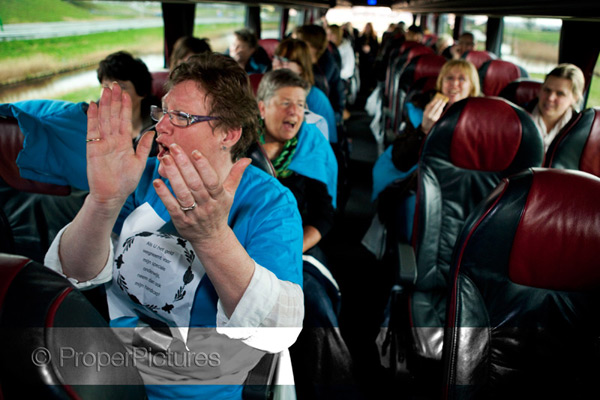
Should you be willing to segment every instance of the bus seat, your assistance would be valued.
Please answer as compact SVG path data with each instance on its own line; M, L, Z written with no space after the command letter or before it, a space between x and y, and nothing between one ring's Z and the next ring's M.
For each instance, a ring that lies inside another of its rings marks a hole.
M482 93L487 96L496 96L511 82L519 78L525 78L529 77L528 73L521 67L511 62L499 59L494 59L484 62L478 70L481 86Z
M545 166L554 168L579 170L590 173L596 176L600 176L600 108L591 108L580 113L577 120L568 128L561 131L551 144L547 151Z
M392 112L391 119L393 132L397 135L403 113L403 109L407 93L416 82L423 80L422 83L425 84L425 78L437 78L441 69L447 60L443 57L435 54L425 54L414 57L407 61L398 80L397 84L394 88L394 96L391 111Z
M151 73L153 79L152 82L152 95L160 99L166 94L165 85L168 79L170 71L156 71Z
M262 39L258 39L258 45L262 47L270 58L272 61L274 54L275 50L279 43L279 40L274 38L266 38Z
M531 168L503 181L498 187L467 220L458 240L452 265L447 325L443 349L443 390L445 399L574 398L589 398L588 394L597 392L597 378L600 374L600 320L597 315L600 302L600 263L596 252L600 245L600 210L596 201L600 196L600 178L582 172L540 168Z
M537 102L538 94L543 82L539 80L527 78L519 78L509 83L501 90L498 96L506 99L528 110L530 109L534 102Z
M15 118L11 117L0 117L0 178L9 186L17 190L27 192L49 194L63 196L69 195L71 191L70 186L43 183L21 177L16 161L18 154L23 148L24 136Z
M480 68L484 62L489 61L487 60L497 59L497 56L493 53L488 51L482 50L472 50L466 52L462 54L461 58L465 59L470 62L474 65L476 69Z
M129 357L124 346L100 314L68 280L39 263L22 256L0 254L0 340L4 343L2 356L0 360L0 397L8 398L81 399L117 398L146 399L146 393L141 377L133 363L124 363ZM106 359L100 361L99 354L106 355ZM92 367L86 367L81 363L92 363ZM111 363L108 358L118 361ZM123 361L119 365L118 356Z
M260 73L254 73L249 75L249 78L251 86L255 96L256 96L258 88L264 74Z
M411 244L388 237L386 260L397 272L397 282L390 298L392 318L399 318L408 331L402 334L408 341L401 347L409 354L412 371L429 370L425 375L417 373L416 376L437 377L441 372L441 361L450 264L455 242L468 215L495 187L505 177L529 167L542 165L544 153L542 138L530 116L526 111L500 98L480 97L471 97L455 103L448 108L425 138L418 165L416 202Z
M256 141L252 143L246 153L246 156L252 160L252 164L265 172L271 176L275 176L275 170L268 156L261 143Z

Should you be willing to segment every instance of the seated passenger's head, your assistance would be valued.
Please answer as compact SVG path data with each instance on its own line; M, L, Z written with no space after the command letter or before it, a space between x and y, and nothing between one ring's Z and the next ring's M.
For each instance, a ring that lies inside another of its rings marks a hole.
M243 67L244 67L258 46L258 39L256 35L253 31L244 28L234 32L234 36L229 48L229 55Z
M421 43L423 39L423 31L421 27L416 25L411 25L408 29L405 35L407 41L412 41L416 42Z
M327 28L327 32L328 40L335 44L337 46L338 46L342 43L343 37L343 32L341 28L337 25L333 24L335 25L329 25Z
M294 72L288 69L279 69L271 71L264 75L260 83L257 93L258 106L265 125L265 143L274 142L284 143L296 136L303 122L308 88L308 83Z
M585 81L582 71L576 66L572 64L564 63L557 66L547 75L538 95L538 107L542 116L556 119L560 118L566 112L569 107L578 108L578 105L581 100Z
M169 146L173 143L177 143L189 157L193 150L199 150L214 166L224 154L234 160L246 153L247 147L257 139L257 105L246 72L231 57L215 53L203 53L189 58L187 62L181 64L171 72L167 85L168 94L163 97L162 108L153 114L153 118L158 121L156 128L158 134L157 141L161 146L159 158L169 152ZM164 115L162 110L168 110L172 114ZM195 116L208 118L193 118Z
M442 54L445 49L452 45L453 45L454 41L452 37L449 34L445 33L438 37L438 39L436 43L436 50L437 54Z
M140 109L142 100L151 94L152 86L152 76L144 62L138 58L134 58L129 52L120 51L111 54L101 61L97 70L97 76L100 83L103 87L110 87L113 82L117 82L122 89L128 93L132 101L132 107L135 112Z
M459 55L461 55L468 51L474 50L476 46L475 36L470 32L463 32L459 37L457 44L457 51Z
M436 89L449 98L448 104L452 104L457 101L473 96L480 96L480 86L478 73L474 65L466 60L460 59L458 60L448 60L443 66L437 78Z
M191 36L182 36L174 43L172 54L170 58L170 69L172 70L181 63L186 61L189 57L193 55L212 51L207 38L202 38L202 39Z
M312 62L316 63L326 50L328 45L327 41L327 37L325 29L317 25L304 25L296 28L292 36L297 39L305 41L308 45L311 52Z
M292 70L306 81L312 85L314 85L314 77L312 68L312 64L310 52L308 45L303 40L288 38L280 42L274 52L274 56L272 66L274 70L285 68Z

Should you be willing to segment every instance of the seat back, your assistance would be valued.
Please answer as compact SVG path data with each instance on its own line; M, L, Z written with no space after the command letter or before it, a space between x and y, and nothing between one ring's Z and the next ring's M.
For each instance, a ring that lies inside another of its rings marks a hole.
M271 60L273 59L275 50L279 44L279 40L274 38L267 38L263 39L259 39L258 41L258 45L262 47L264 49Z
M596 380L600 372L600 321L597 312L600 301L600 263L596 252L600 245L600 210L596 201L600 196L600 178L580 172L538 168L533 168L505 180L468 219L457 243L451 276L451 292L448 301L448 314L443 356L445 398L461 399L556 398L585 398L597 390Z
M522 109L500 98L472 97L455 103L447 109L426 137L421 153L418 168L418 185L412 238L417 264L417 278L411 300L411 325L418 354L428 359L440 359L445 315L445 298L449 282L449 272L454 246L464 222L470 213L494 188L505 177L529 167L542 165L544 154L542 138L529 114Z
M256 96L258 88L264 74L260 73L254 73L249 75L249 78L251 86L255 96Z
M501 90L498 96L506 99L524 108L529 110L534 103L532 102L537 102L539 92L543 83L542 81L528 78L519 78L509 83Z
M68 280L38 263L23 257L0 254L0 340L5 344L0 362L0 397L8 398L81 399L116 398L146 399L146 394L142 379L125 347L100 314Z
M394 96L392 104L392 126L393 132L398 132L398 128L400 124L406 97L407 93L416 82L421 80L424 85L426 78L432 78L436 79L441 69L446 62L445 58L439 55L433 54L423 54L414 57L408 60L400 74L396 85L394 88Z
M166 94L165 85L168 79L169 75L169 71L156 71L151 73L153 78L152 85L152 95L159 99L161 99Z
M545 166L555 168L580 170L600 177L600 109L596 108L591 108L582 112L574 123L559 133L548 149L546 156Z
M484 62L494 59L497 59L497 56L493 53L488 51L482 50L472 50L466 52L462 54L461 58L465 59L470 62L474 65L477 70L482 66Z
M23 148L24 136L15 118L11 117L0 117L0 178L9 186L20 191L34 193L39 193L63 196L69 195L72 189L68 186L43 183L23 178L20 175L16 160L19 153Z
M521 67L511 62L498 59L493 59L485 62L478 68L478 72L480 80L482 93L487 96L498 96L501 91L511 82L519 78L525 77L529 77L528 73Z

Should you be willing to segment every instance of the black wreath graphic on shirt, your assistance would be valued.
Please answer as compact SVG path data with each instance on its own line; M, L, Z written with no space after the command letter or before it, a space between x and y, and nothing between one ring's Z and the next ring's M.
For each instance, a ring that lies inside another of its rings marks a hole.
M125 278L120 271L121 267L125 264L124 256L131 248L136 238L141 237L146 237L155 236L168 239L172 238L176 238L177 244L183 248L184 255L189 265L182 277L182 284L173 297L173 303L180 301L185 297L186 293L185 287L194 279L194 274L192 271L192 264L196 257L193 250L187 248L188 242L184 239L169 234L150 232L140 232L131 237L127 238L123 244L123 253L118 256L115 260L117 271L117 283L121 289L125 292L134 303L145 307L158 314L159 309L170 314L172 309L174 308L174 304L165 303L165 305L161 307L155 304L142 304L137 297L130 293Z

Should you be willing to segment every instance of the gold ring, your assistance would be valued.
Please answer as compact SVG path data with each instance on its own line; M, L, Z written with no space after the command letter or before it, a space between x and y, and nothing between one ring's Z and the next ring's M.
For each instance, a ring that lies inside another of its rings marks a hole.
M93 142L97 142L103 140L100 138L93 138L91 139L86 139L86 143Z
M190 211L195 209L197 205L196 201L194 201L194 202L191 206L187 207L184 207L180 205L180 209L185 212Z

